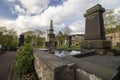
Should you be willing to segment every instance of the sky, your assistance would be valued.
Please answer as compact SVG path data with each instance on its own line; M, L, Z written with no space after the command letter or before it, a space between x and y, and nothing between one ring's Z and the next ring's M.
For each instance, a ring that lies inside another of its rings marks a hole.
M62 28L68 27L72 30L72 34L84 33L85 29L85 19L83 15L86 11L88 9L93 6L97 4L101 4L105 9L114 9L117 11L119 11L120 9L120 0L0 0L0 26L4 26L8 28L9 29L13 29L17 31L18 33L19 34L26 31L30 30L34 30L39 29L37 30L47 31L48 28L49 30L50 20L53 20L53 24L55 33L59 32L60 31L64 29Z

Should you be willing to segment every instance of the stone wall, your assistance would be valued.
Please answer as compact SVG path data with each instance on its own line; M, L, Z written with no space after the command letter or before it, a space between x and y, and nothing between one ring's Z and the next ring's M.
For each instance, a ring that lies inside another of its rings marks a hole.
M61 59L57 57L56 56L43 51L40 51L36 49L35 51L34 49L35 63L35 69L38 76L40 80L75 80L75 64L69 61Z

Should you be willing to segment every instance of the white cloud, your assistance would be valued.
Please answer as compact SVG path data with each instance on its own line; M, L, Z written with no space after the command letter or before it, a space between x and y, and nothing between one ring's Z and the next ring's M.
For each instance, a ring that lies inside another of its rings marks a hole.
M105 0L100 0L100 4L102 4L105 8L110 9L114 9L118 7L119 7L120 3L120 0L107 0L109 1Z
M37 29L44 30L44 31L48 29L49 28L50 20L52 19L54 24L54 28L56 32L57 32L62 29L66 26L69 26L73 31L73 33L79 33L84 32L85 25L84 25L85 23L83 15L87 9L95 5L96 4L101 3L102 6L106 8L115 8L119 7L120 1L118 0L112 0L108 1L104 0L62 0L65 2L61 5L55 6L48 6L50 0L19 0L19 1L21 5L17 4L14 5L15 11L17 14L18 12L18 18L16 20L12 21L2 21L5 23L3 24L9 27L9 28L12 27L12 28L14 27L19 33L23 31ZM35 14L34 16L30 16L29 14ZM11 1L13 0L8 0ZM67 23L68 25L65 24Z
M19 14L25 14L25 9L21 8L19 5L15 5L15 11Z
M19 0L23 7L23 8L27 10L27 13L32 14L37 14L42 12L42 11L48 7L49 0Z
M84 34L85 30L85 26L84 28L85 24L84 20L80 21L82 20L79 20L74 22L70 25L70 29L73 30L72 34L80 34L78 33L83 34Z

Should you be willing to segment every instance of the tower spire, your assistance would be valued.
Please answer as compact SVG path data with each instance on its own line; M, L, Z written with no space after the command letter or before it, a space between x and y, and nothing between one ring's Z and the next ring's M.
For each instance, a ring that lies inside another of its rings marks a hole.
M49 33L53 33L54 29L53 31L53 21L51 19L50 24L50 26Z
M53 20L51 20L50 25L50 29L53 30Z

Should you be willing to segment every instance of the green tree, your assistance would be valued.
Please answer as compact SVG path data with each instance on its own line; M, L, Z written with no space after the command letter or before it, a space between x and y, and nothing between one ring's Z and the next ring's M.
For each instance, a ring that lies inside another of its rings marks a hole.
M63 34L66 35L71 35L69 34L73 31L68 27L66 27L62 29Z
M44 32L40 30L36 30L34 31L36 38L36 42L37 46L42 45L43 45L44 41L44 40L43 36L45 32Z
M13 29L8 29L5 27L0 27L0 43L2 46L13 47L17 47L17 38L18 40L17 36L17 32Z
M32 42L35 37L34 31L27 31L20 34L24 35L25 39L25 41L23 42L27 43L32 44Z
M115 13L114 15L114 10L112 9L110 10L106 10L106 12L104 14L104 22L105 28L115 28L117 24L116 17Z
M62 32L60 31L56 37L57 42L60 47L62 45L64 40L64 36Z

